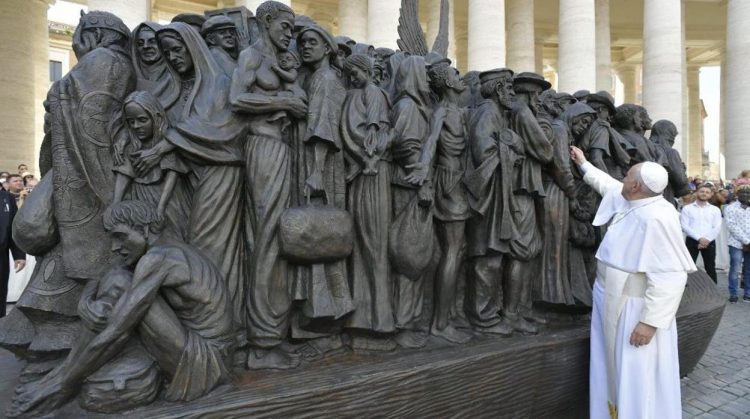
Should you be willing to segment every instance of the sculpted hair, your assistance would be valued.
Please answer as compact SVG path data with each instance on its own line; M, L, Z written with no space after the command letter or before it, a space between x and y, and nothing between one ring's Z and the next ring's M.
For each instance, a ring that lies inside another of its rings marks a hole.
M344 64L344 70L348 72L354 68L358 68L368 73L368 74L372 74L373 70L373 64L372 60L369 56L361 54L353 54L345 59Z
M279 2L273 1L266 1L259 5L256 11L256 16L257 20L262 21L264 20L266 15L270 15L272 19L276 19L280 12L286 12L294 16L294 12L291 7Z
M634 118L639 112L638 106L633 104L624 104L617 107L615 115L613 121L614 125L618 128L625 129L632 128L634 124Z
M447 83L450 78L456 70L452 67L447 65L439 65L430 67L427 73L430 87L436 94L440 95L445 87L447 87Z
M152 233L159 233L162 226L156 211L154 208L142 201L126 200L111 205L106 209L103 215L103 223L106 231L110 231L120 224L126 225L134 229L146 232L147 230Z
M488 99L493 97L496 93L497 87L499 84L508 83L512 76L503 76L483 83L481 84L480 91L481 96Z
M168 127L168 121L165 110L161 104L152 93L145 91L135 91L127 96L123 104L123 114L125 111L125 106L132 103L141 106L149 115L153 124L153 138L160 138ZM135 151L141 148L140 140L128 129L130 140L133 143Z

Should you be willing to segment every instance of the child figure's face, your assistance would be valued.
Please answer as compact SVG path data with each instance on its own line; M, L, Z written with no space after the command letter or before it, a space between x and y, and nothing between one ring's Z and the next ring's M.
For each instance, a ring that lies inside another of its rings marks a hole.
M281 53L278 57L279 66L285 70L295 69L299 67L299 63L294 56L290 53Z
M125 107L125 116L128 126L138 139L142 141L151 138L153 134L153 121L150 115L141 106L136 103L128 103Z

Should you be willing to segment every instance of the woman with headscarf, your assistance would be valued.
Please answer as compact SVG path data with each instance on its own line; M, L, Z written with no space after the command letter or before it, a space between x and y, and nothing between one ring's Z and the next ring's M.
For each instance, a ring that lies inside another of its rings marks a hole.
M347 328L383 334L396 332L393 305L393 292L388 254L388 234L391 222L390 153L390 134L389 105L386 93L372 83L372 60L363 54L353 54L345 60L345 73L350 84L342 114L341 131L344 147L352 164L352 170L348 178L347 209L353 214L355 235L354 248L349 265L355 311L348 319ZM364 344L377 344L377 340L371 339L367 336L356 336L352 343L356 347L360 341Z
M553 160L543 168L543 179L545 191L544 208L542 223L544 235L542 255L541 279L534 289L533 300L551 304L574 305L577 299L590 297L590 291L583 291L572 288L568 271L570 219L569 208L571 200L576 200L576 188L570 164L569 151L570 145L575 143L576 138L582 138L595 118L595 111L584 103L575 103L551 124L553 135ZM590 287L587 281L577 284L586 288Z
M599 238L598 233L592 224L599 202L598 194L583 181L583 175L577 166L572 169L575 193L575 197L569 200L569 223L567 236L569 243L568 266L569 296L564 298L569 302L571 296L574 303L591 307L592 297L591 289L596 271L596 261L594 257ZM567 138L570 145L579 145L584 139L587 129L596 117L596 112L585 103L577 102L570 106L560 117L568 132ZM549 288L549 294L553 295L554 286ZM545 233L550 230L546 228Z
M131 46L131 55L137 80L136 91L148 91L156 97L164 108L169 108L175 101L179 94L179 78L164 59L158 44L156 33L162 26L153 22L142 22L133 31L133 40Z
M421 150L429 129L428 125L431 112L430 90L427 80L425 61L422 56L407 56L400 64L393 80L395 102L390 114L390 119L393 126L392 133L392 149L391 174L393 219L397 218L407 205L417 194L419 189L427 191L426 187L418 187L404 180L409 170L405 168L419 161ZM403 347L422 347L426 341L427 333L412 333L417 327L417 321L422 313L424 294L424 274L418 278L410 278L393 268L396 327L401 331L395 340Z
M242 210L242 158L240 142L244 135L244 125L231 110L228 97L230 81L214 60L202 38L193 28L184 23L176 22L159 29L157 35L161 52L179 79L177 99L167 111L171 124L164 134L165 139L150 149L133 153L137 158L133 166L137 173L144 173L157 165L163 155L175 149L188 161L190 172L187 183L192 195L188 224L187 241L202 251L217 267L226 281L232 302L235 325L239 329L244 323L244 265L245 261Z

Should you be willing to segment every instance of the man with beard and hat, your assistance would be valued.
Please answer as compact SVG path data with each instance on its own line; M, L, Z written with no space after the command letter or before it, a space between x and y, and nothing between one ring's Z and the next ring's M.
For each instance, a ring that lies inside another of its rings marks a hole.
M515 98L509 116L510 128L522 138L525 157L520 164L514 168L514 179L513 196L511 200L512 214L518 234L511 242L509 260L506 270L508 285L506 289L504 315L517 332L533 334L538 332L538 327L526 319L543 322L542 318L531 311L531 297L532 281L538 281L540 264L537 259L542 249L542 236L540 225L543 215L538 213L540 207L536 202L546 196L542 179L542 166L551 162L553 158L553 149L551 141L541 126L537 116L540 104L539 95L552 86L541 75L526 72L515 75L513 83Z
M660 196L668 181L668 173L657 163L647 162L631 167L622 183L587 162L583 152L578 147L571 147L571 158L585 174L583 179L603 197L593 224L598 225L608 224L608 228L596 255L598 262L591 327L590 398L590 416L594 419L613 418L680 418L682 413L675 315L685 288L688 273L697 270L683 241L678 212Z
M586 103L597 113L597 117L590 127L586 138L580 146L587 153L589 161L597 167L619 180L623 178L630 165L630 157L622 147L623 140L617 131L612 128L610 123L616 113L616 108L614 104L614 98L606 91L600 91L587 96Z
M219 15L208 18L203 24L200 32L215 60L224 71L227 76L231 77L237 65L237 60L239 53L239 40L235 23L229 18L223 15Z
M512 216L511 201L514 188L514 167L524 156L524 144L517 134L508 128L507 111L512 107L513 87L513 71L508 69L495 69L480 73L479 78L481 83L480 92L484 100L478 104L469 117L469 161L464 180L470 206L474 213L467 221L466 232L468 267L466 293L466 309L467 316L474 329L482 333L510 335L514 329L500 313L503 308L504 282L509 282L503 273L504 260L511 251L512 241L519 235Z

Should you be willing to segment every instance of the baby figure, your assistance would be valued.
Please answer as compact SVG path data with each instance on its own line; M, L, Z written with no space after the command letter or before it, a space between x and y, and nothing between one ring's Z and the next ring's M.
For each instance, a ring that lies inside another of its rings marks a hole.
M295 51L290 50L288 51L284 51L278 54L277 59L278 64L272 66L272 68L283 81L283 90L278 93L279 96L300 97L304 100L306 100L306 93L296 82L299 73L297 69L301 66L301 61L298 55Z

